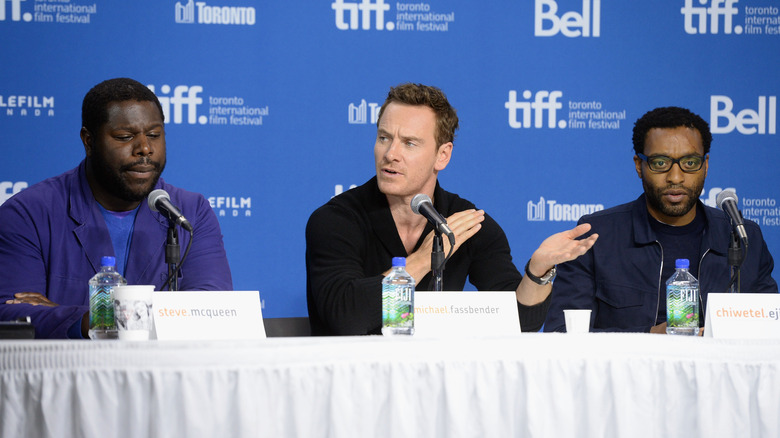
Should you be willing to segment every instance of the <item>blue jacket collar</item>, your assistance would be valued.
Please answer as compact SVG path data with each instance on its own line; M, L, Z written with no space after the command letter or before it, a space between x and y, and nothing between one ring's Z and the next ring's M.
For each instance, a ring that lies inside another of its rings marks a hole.
M114 254L109 233L94 198L86 178L86 165L84 159L78 166L75 177L71 179L71 186L69 192L69 202L68 209L70 217L78 224L73 231L86 257L96 272L100 270L102 256ZM98 224L98 227L90 226L90 224Z
M76 176L71 179L69 204L68 208L71 219L77 224L73 231L86 257L96 272L100 270L101 258L107 255L113 255L114 251L106 224L98 207L86 178L85 159L77 167ZM150 269L150 262L155 259L157 252L164 250L165 241L154 243L148 241L149 230L158 228L167 229L167 221L160 213L152 212L146 202L142 202L138 211L126 271L127 277L140 278ZM161 177L154 188L163 188L164 182Z

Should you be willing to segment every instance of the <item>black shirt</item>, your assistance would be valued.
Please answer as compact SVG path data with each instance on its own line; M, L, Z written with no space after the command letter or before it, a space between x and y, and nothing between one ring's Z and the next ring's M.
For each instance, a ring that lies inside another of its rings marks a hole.
M391 267L393 257L407 256L390 211L386 196L379 191L375 177L365 184L347 191L333 198L311 215L306 230L307 301L312 335L350 335L379 333L381 326L381 289L382 273ZM481 229L454 253L445 268L443 290L463 290L467 279L480 290L514 291L523 277L513 263L508 242L502 229L487 213ZM472 203L442 189L437 184L434 194L434 206L445 218L456 212L476 208ZM542 326L549 303L549 299L534 306L519 305L521 327L525 331L538 331ZM433 284L430 271L416 286L416 290L433 290ZM426 227L415 247L419 247L432 229L430 222Z
M689 272L698 279L699 262L701 258L701 245L706 226L705 214L697 206L697 213L692 222L682 226L673 226L661 222L648 215L651 228L655 233L657 239L661 246L663 257L662 282L666 282L674 273L676 259L689 259ZM660 294L659 299L658 323L666 321L666 305L665 294Z

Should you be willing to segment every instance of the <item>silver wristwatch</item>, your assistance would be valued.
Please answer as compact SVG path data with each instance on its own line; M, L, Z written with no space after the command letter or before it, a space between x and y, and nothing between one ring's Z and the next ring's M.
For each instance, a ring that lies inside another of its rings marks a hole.
M527 277L535 283L539 285L546 285L550 283L557 274L557 270L555 265L542 276L538 277L529 272L530 259L525 266L525 273Z

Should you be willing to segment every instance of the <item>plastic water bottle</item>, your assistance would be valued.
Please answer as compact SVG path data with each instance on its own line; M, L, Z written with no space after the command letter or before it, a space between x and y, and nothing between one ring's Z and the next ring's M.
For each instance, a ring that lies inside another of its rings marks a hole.
M89 280L89 300L90 304L89 317L89 337L92 339L117 339L117 332L114 317L113 288L119 285L127 285L126 281L116 270L116 266L115 257L109 256L104 256L101 260L101 270Z
M405 271L406 259L402 257L394 257L392 261L392 271L382 280L382 334L386 336L398 334L412 335L414 331L414 299L415 283L414 278Z
M699 330L699 281L688 271L689 259L677 259L675 263L676 272L666 281L667 301L667 334L697 335Z

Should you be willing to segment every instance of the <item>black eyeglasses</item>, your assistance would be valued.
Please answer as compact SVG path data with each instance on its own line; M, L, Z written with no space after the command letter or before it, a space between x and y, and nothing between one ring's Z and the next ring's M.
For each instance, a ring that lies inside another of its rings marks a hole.
M677 163L682 171L688 173L694 173L702 169L706 156L692 155L686 156L676 159L667 156L659 155L649 157L640 153L635 154L647 163L650 170L657 173L662 173L667 172L672 168L673 164Z

